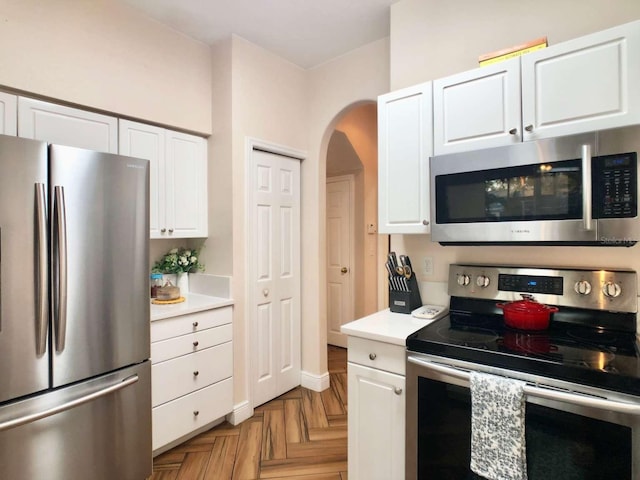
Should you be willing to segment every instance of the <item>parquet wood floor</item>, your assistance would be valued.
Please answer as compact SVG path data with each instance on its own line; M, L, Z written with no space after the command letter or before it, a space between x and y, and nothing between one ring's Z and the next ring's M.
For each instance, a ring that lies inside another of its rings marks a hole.
M299 387L257 408L253 417L234 427L226 422L160 455L154 459L152 480L256 480L261 479L284 480L347 480L347 358L346 349L328 346L328 364L330 376L330 388L320 393Z

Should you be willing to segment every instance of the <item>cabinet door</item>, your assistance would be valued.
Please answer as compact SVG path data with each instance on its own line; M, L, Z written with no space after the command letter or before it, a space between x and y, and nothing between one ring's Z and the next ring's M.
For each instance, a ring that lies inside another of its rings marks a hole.
M524 139L527 140L599 130L640 123L640 25L638 21L589 35L522 56L522 82Z
M378 98L378 140L379 144L378 159L378 195L379 233L429 233L429 158L432 154L432 146L433 130L431 81L422 84L383 95Z
M17 96L1 92L0 92L0 134L17 136Z
M56 144L69 146L102 152L118 153L118 127L117 118L100 114L23 97L18 98L18 133L20 137L36 139Z
M167 130L166 135L167 148L166 153L165 185L166 219L167 232L169 237L204 237L208 236L207 207L207 152L205 138Z
M166 238L165 205L165 129L127 120L119 120L119 153L125 155L146 159L150 161L150 238Z
M467 71L445 78L433 81L434 113L434 155L454 153L517 143L521 141L520 65L518 57L506 61Z
M349 362L348 369L349 410L348 415L348 475L350 479L385 480L404 480L405 468L405 377L366 367Z

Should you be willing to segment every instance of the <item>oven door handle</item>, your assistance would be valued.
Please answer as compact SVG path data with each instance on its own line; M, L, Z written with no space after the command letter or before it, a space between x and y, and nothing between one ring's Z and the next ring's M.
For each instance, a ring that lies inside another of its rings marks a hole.
M607 410L620 413L634 415L640 415L640 405L630 403L608 400L603 398L577 393L536 386L528 383L524 387L524 393L528 396L563 402L585 407ZM455 367L448 366L408 356L407 358L408 362L430 370L466 381L470 381L470 371Z

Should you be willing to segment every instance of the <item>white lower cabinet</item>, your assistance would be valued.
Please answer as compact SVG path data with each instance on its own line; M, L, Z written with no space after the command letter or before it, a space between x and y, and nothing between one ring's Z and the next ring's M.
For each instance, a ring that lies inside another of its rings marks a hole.
M153 447L154 453L186 438L193 433L221 418L233 410L233 391L232 307L225 307L154 321L151 325L152 394Z
M405 475L405 351L403 346L362 339L350 336L348 352L348 476L350 480L403 480Z

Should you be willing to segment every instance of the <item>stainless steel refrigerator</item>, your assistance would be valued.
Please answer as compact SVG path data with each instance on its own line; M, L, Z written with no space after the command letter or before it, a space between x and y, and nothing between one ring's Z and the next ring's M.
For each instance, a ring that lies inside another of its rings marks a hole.
M0 135L0 478L15 480L51 480L96 479L143 480L152 474L149 311L148 291L149 169L147 161Z

